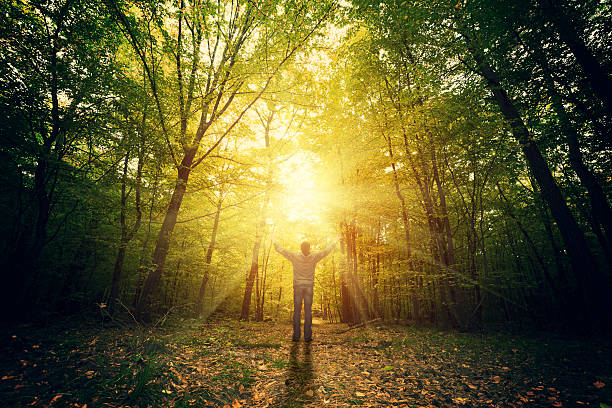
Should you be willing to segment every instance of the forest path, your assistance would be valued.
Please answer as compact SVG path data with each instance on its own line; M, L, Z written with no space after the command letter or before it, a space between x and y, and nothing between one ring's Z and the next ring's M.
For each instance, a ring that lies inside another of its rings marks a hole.
M610 383L612 371L602 357L610 355L610 348L551 338L524 338L515 336L466 334L398 326L379 325L346 331L346 325L323 324L314 326L314 342L288 342L292 327L286 325L273 329L260 326L260 332L248 330L255 342L240 352L255 359L257 370L249 398L243 401L248 406L276 406L280 407L323 406L333 407L358 405L365 406L442 407L527 407L598 406L601 399L610 402L610 393L604 394L601 384ZM256 350L258 338L269 339L277 329L282 335L281 347Z
M356 405L367 407L573 407L588 406L605 408L612 404L612 344L603 340L567 339L550 335L534 337L499 334L470 334L383 324L349 330L343 324L314 324L312 343L291 342L291 325L271 322L242 322L222 319L204 323L192 320L175 322L173 327L153 331L144 329L89 327L84 328L58 327L39 329L27 328L1 333L3 352L0 358L0 407L207 407L344 407Z

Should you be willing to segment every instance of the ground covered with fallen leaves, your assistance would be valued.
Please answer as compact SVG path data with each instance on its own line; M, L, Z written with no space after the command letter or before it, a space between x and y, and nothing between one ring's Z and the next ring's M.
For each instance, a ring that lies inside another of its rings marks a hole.
M219 319L206 321L186 320L165 328L154 329L98 326L76 327L67 323L43 329L25 326L1 332L0 381L0 407L232 407L343 407L355 405L366 407L589 407L607 408L612 405L612 343L603 339L573 339L550 334L514 335L503 333L471 334L380 323L348 330L346 325L318 323L314 327L314 342L308 343L290 341L290 325L271 322L246 322Z

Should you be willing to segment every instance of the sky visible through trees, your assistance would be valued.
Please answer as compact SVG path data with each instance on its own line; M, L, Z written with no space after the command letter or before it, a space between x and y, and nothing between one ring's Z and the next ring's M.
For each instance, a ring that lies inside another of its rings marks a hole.
M64 0L60 1L3 1L0 5L0 69L1 155L0 235L4 320L14 322L91 312L152 324L169 315L204 318L219 312L245 320L289 321L292 303L291 266L271 248L273 241L292 251L305 239L317 250L337 241L340 246L317 267L314 314L322 320L354 324L375 319L471 331L511 326L578 332L607 331L611 328L612 212L610 208L612 111L611 10L607 2L538 0L380 1L199 1Z

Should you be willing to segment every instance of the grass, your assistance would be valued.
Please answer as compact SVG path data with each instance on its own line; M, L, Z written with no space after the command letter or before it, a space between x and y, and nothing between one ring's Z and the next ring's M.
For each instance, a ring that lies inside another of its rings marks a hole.
M273 368L280 369L284 369L288 367L289 366L289 362L283 359L277 358L278 359L274 359L271 363L271 367Z
M468 406L489 406L485 401L490 399L502 406L515 406L518 398L538 398L531 406L540 406L553 397L570 407L578 400L596 405L612 402L609 362L612 351L604 341L572 339L551 335L510 335L503 333L471 334L427 328L402 327L396 325L358 328L345 334L332 325L322 325L315 334L322 341L313 343L311 361L305 344L299 343L298 353L291 354L292 346L287 335L290 331L289 325L227 321L220 325L188 325L164 331L112 329L65 330L13 333L4 338L8 351L0 359L0 366L8 379L0 381L0 406L51 405L51 400L59 395L60 400L52 406L171 406L186 408L232 405L236 400L264 404L266 400L254 398L254 394L264 392L278 406L299 407L327 398L340 405L361 405L374 400L382 406L389 401L379 395L389 394L392 398L412 400L405 405L451 404L453 398L470 401ZM367 397L358 397L355 393L367 390ZM607 386L596 388L595 381L602 381Z
M210 381L216 383L224 383L243 385L241 386L247 387L251 385L253 381L253 376L255 373L254 369L248 365L239 361L234 360L231 356L224 356L220 361L222 368L221 372L210 378Z

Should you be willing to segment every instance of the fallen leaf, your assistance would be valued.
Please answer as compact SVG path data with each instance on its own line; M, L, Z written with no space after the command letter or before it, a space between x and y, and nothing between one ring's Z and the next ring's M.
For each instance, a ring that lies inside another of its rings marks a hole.
M501 379L500 376L494 376L492 380L492 382L498 384L496 383L500 383Z
M599 381L595 381L593 384L596 388L600 389L604 387L605 387L606 384L603 382Z
M314 394L313 390L307 390L305 393L306 396L309 397L313 397L314 395Z
M366 394L361 392L357 392L354 394L358 397L365 397Z

